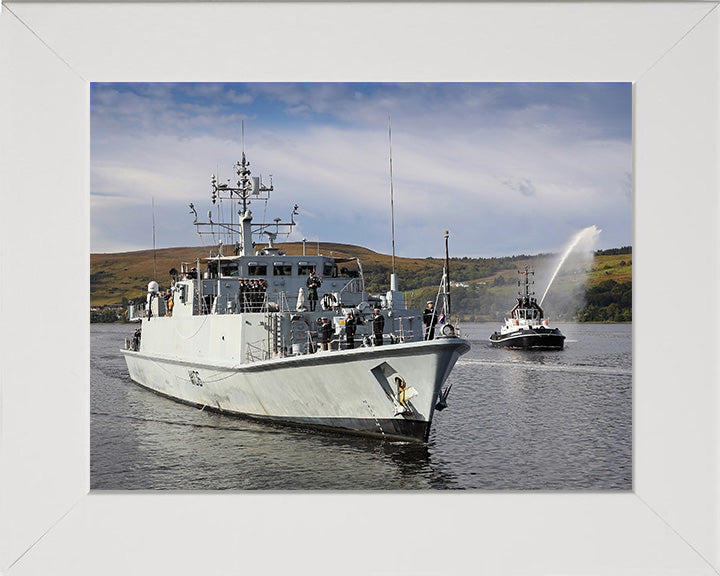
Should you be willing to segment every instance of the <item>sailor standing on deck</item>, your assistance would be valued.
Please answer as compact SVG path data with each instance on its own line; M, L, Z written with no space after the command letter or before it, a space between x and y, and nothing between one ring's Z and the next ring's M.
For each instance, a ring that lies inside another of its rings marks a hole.
M239 312L243 312L247 311L245 307L245 282L242 278L238 278L238 292L237 297L238 301L237 308Z
M375 345L380 347L383 343L384 317L380 314L380 310L376 308L374 311L374 316L372 322L374 341Z
M329 350L332 336L332 327L329 322L327 318L323 317L322 322L320 329L321 344L322 350Z
M425 335L425 340L431 340L434 338L435 326L438 320L437 314L434 309L433 301L428 301L426 307L426 308L423 312L423 322L426 326Z
M346 349L354 349L354 339L356 331L356 321L351 313L348 313L346 317L345 323L346 337Z
M251 305L251 312L259 312L258 305L258 284L256 279L253 279L250 283L249 289Z
M135 351L139 351L141 336L141 329L139 328L135 330L132 341L132 350Z
M310 311L315 311L317 303L318 298L318 294L317 289L321 286L322 282L318 276L317 277L313 271L308 278L306 283L308 290L308 299L310 306Z

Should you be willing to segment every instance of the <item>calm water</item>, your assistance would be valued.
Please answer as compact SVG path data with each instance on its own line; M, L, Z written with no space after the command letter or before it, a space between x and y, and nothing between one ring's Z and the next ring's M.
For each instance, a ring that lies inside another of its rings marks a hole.
M96 489L194 489L198 490L235 489L348 489L631 490L632 486L632 370L631 325L557 325L567 337L565 350L551 352L498 350L487 345L487 338L499 325L495 323L462 325L463 336L471 341L472 350L460 359L451 376L452 389L446 410L436 414L428 446L387 442L261 424L191 408L156 395L132 383L119 350L125 336L131 336L135 326L91 324L91 488Z

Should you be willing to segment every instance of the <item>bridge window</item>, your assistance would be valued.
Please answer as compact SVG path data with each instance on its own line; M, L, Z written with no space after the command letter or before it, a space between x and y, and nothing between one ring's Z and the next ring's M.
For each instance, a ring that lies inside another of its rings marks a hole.
M305 262L300 262L298 265L298 274L301 276L308 276L315 271L315 265Z
M238 270L237 263L236 263L228 265L222 266L221 271L221 275L224 276L238 276Z
M267 276L267 265L254 263L248 263L248 276Z
M274 262L273 267L273 274L276 276L288 276L292 275L292 265L280 262Z

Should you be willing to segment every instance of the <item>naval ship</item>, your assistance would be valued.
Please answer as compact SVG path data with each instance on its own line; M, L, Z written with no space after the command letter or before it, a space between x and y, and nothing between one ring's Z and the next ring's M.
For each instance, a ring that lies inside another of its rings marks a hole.
M265 185L260 177L252 176L244 149L241 160L234 165L237 182L219 183L214 174L211 179L211 203L219 210L200 221L193 203L190 207L197 233L213 235L214 241L209 256L172 269L170 288L162 291L156 281L149 282L145 310L140 327L122 350L132 381L157 393L198 408L283 424L405 441L428 442L434 413L446 407L449 387L443 388L458 358L471 348L450 322L447 231L445 235L446 259L434 306L439 315L426 328L421 311L408 309L394 272L387 293L372 295L366 292L361 261L318 254L308 255L303 241L303 255L288 255L275 244L278 235L292 232L299 206L295 205L288 221L256 222L250 209L253 202L267 204L274 184Z
M526 266L524 271L517 271L521 277L518 281L519 290L516 303L510 312L499 332L495 331L489 338L491 344L496 347L523 349L539 349L556 350L563 349L565 337L558 328L550 328L548 320L530 288L531 283L529 277L535 273Z

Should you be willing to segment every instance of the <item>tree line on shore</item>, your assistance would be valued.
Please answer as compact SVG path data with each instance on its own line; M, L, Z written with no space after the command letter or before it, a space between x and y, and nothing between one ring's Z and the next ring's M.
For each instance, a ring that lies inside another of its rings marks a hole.
M630 279L632 268L632 247L596 251L593 272L587 281L573 284L556 283L548 295L544 307L553 320L588 322L628 322L632 320L632 283ZM533 256L521 255L499 258L452 258L449 264L454 284L451 290L452 314L465 321L500 321L514 305L517 292L516 271L526 265L537 268L550 266L555 256L541 254ZM412 259L398 258L396 268L408 307L423 309L427 301L435 301L445 260L438 258ZM369 293L383 293L388 290L391 270L390 259L376 254L363 268L366 288ZM114 322L125 318L110 306L91 311L91 322ZM91 278L91 294L95 285L100 279L97 274L108 274L101 271L93 271ZM144 293L137 296L133 288L129 296L137 301L144 301ZM122 297L119 305L124 312L129 302L127 295Z
M552 320L567 322L632 322L632 281L619 283L611 279L586 289L581 287L565 295L550 295L542 307ZM514 286L505 286L473 283L467 286L456 286L451 288L451 308L453 316L468 322L482 322L501 321L515 304L517 292ZM423 308L427 301L435 301L438 292L437 288L424 288L406 293L408 307Z
M560 321L599 322L632 322L632 282L618 282L614 280L607 280L588 288L584 292L578 291L564 304L562 299L555 298L550 308L554 319ZM451 303L453 314L466 322L501 320L515 302L513 289L501 281L494 284L484 284L474 283L467 286L456 286L451 289ZM105 307L90 311L90 323L100 323L127 322L126 312L128 301L124 297L122 310L112 307ZM435 301L437 294L437 288L424 287L419 289L406 292L407 307L423 308L426 301ZM576 304L579 301L585 302L578 308Z

